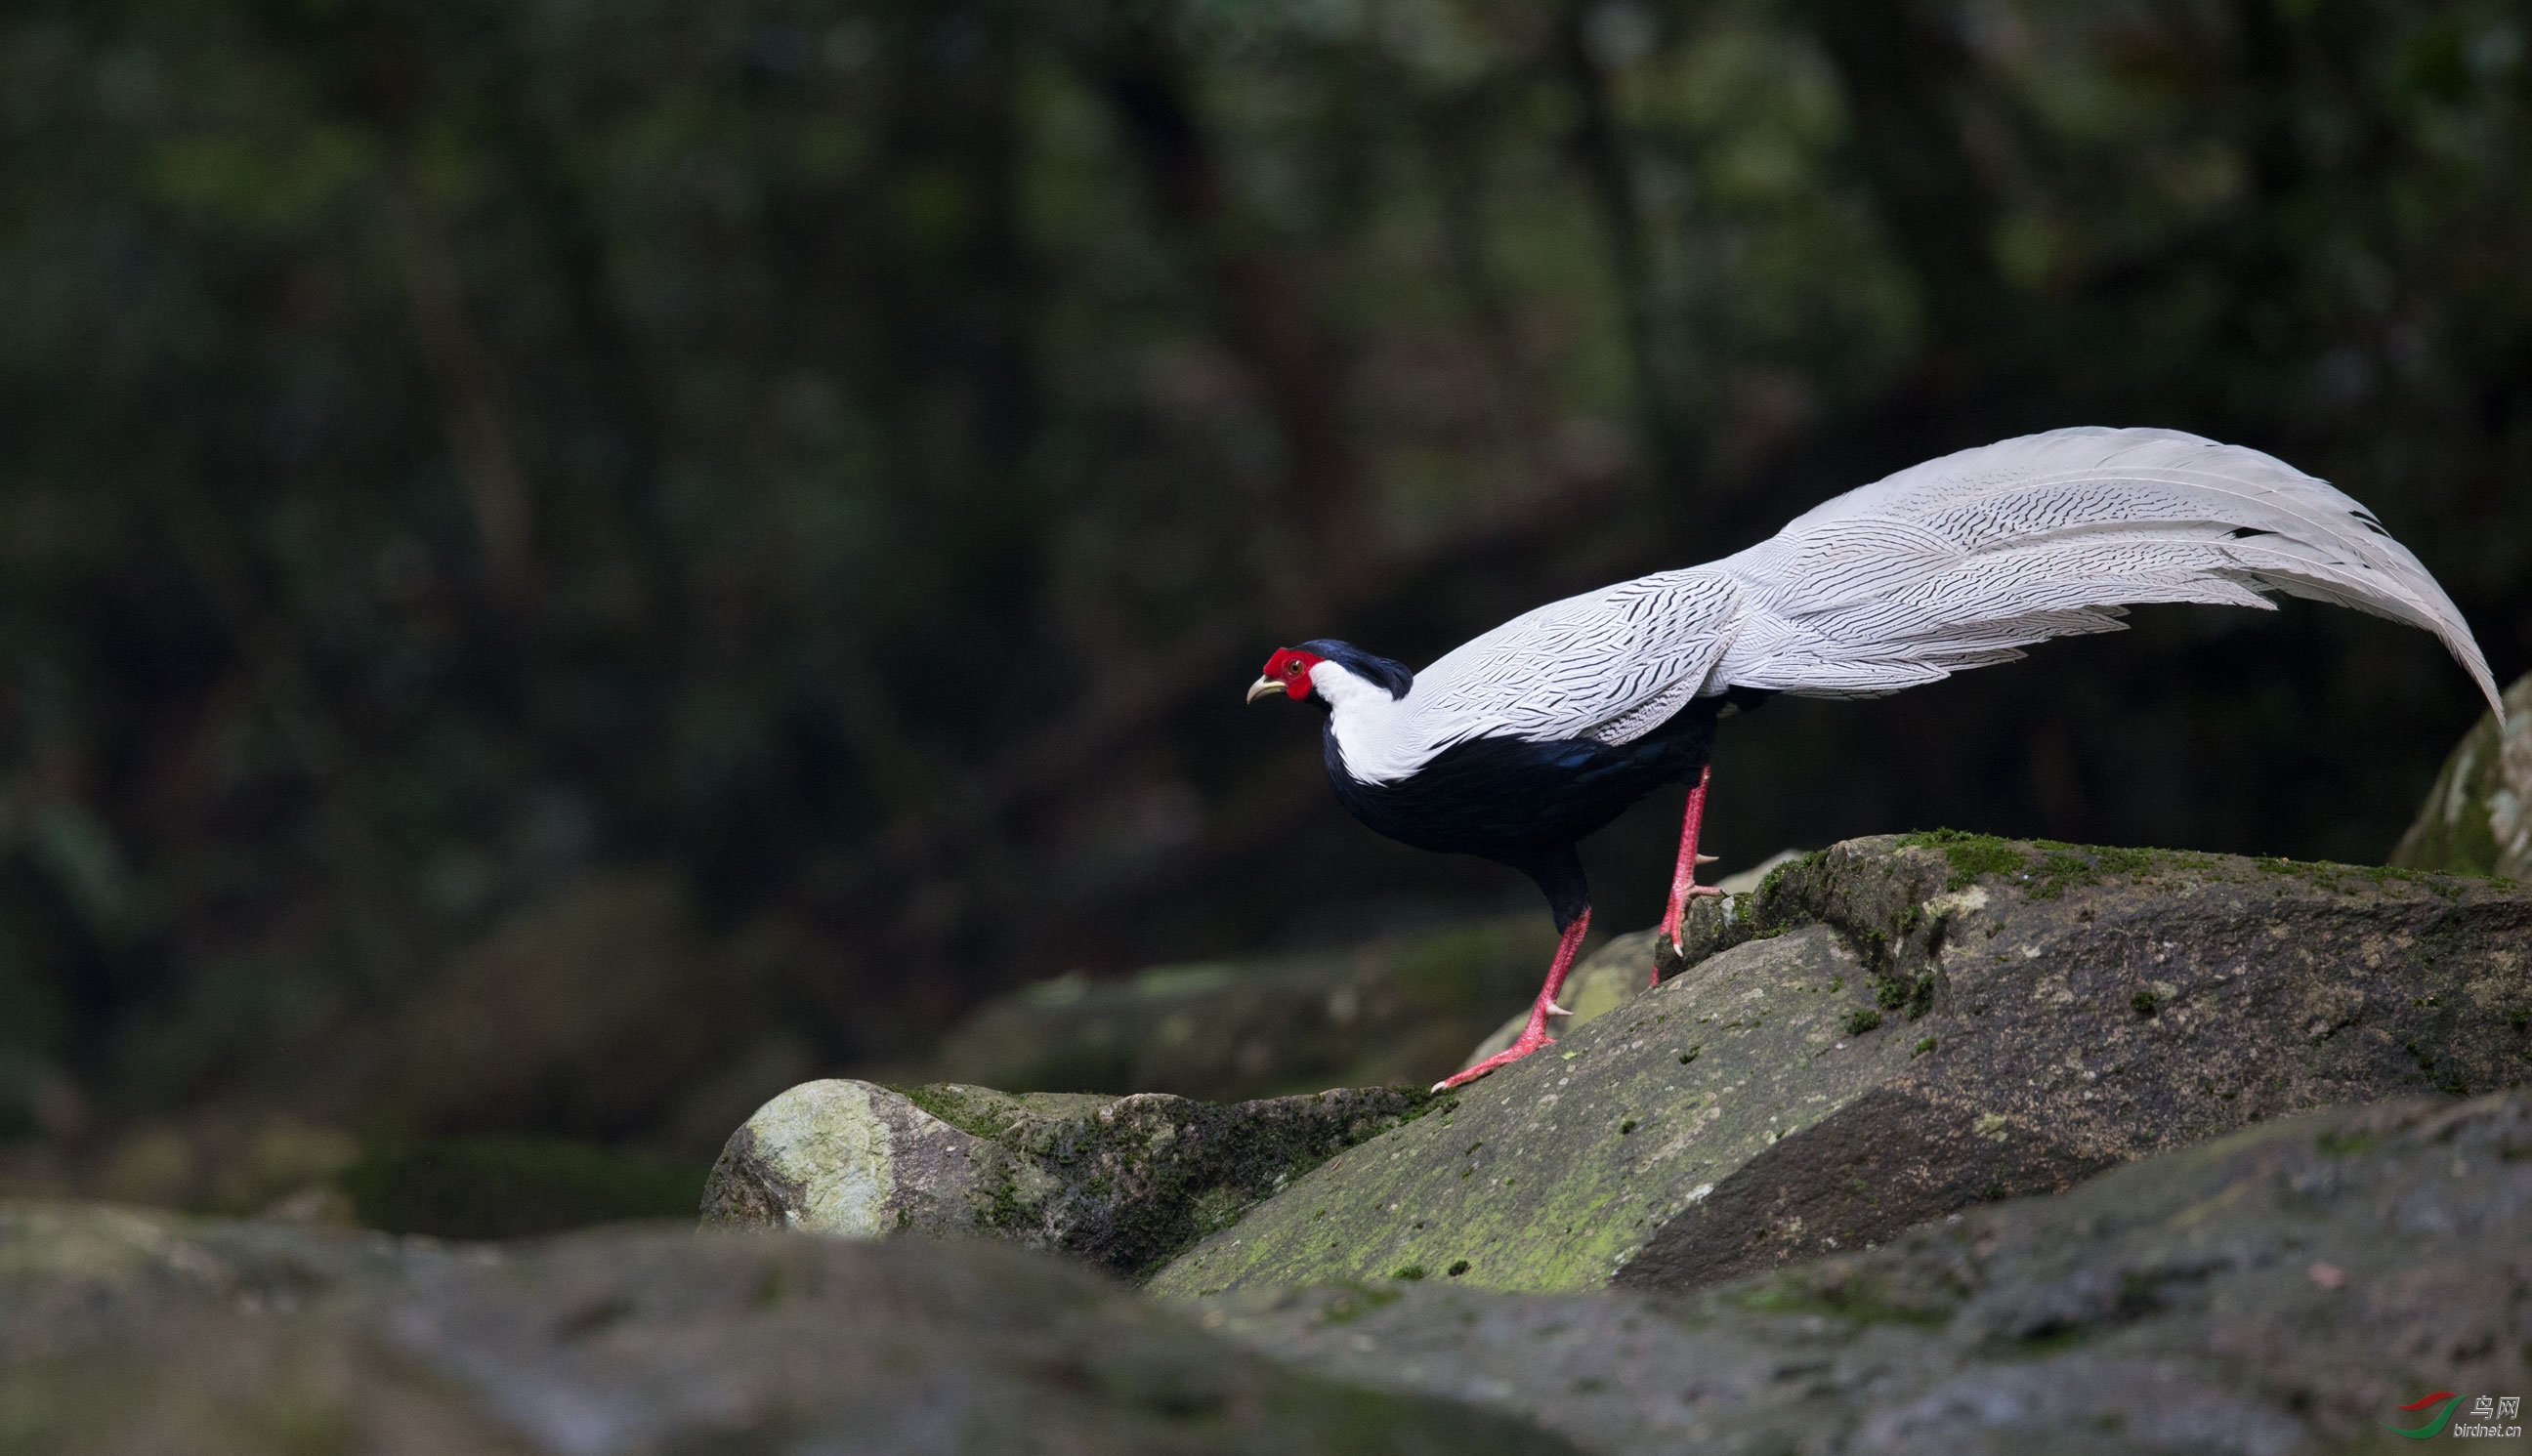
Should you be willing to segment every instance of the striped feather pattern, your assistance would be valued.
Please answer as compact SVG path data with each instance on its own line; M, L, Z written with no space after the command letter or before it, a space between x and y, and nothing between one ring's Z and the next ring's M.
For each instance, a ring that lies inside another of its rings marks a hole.
M1539 607L1461 646L1417 674L1408 696L1332 694L1333 725L1351 772L1372 783L1402 778L1451 745L1480 736L1625 743L1659 726L1691 699L1740 687L1826 698L1875 697L2021 655L2021 648L2050 638L2119 630L2125 603L2189 602L2271 608L2266 592L2286 592L2387 617L2436 634L2498 708L2495 681L2458 611L2422 565L2354 499L2264 453L2171 430L2080 427L2012 439L1929 461L1822 503L1756 546L1707 566L1657 574Z

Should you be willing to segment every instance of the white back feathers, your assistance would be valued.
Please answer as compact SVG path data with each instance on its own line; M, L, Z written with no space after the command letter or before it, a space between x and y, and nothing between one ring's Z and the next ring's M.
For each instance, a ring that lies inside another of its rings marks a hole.
M1693 699L1739 687L1827 698L1874 697L2020 655L2020 648L2053 637L2120 630L2124 604L2195 601L2272 609L2263 593L2278 591L2354 608L2425 629L2445 644L2503 718L2493 678L2459 612L2418 560L2352 498L2264 453L2170 430L2076 427L2003 441L1925 463L1820 504L1757 546L1706 566L1658 574L1544 605L1462 645L1417 674L1409 695L1330 693L1337 742L1353 776L1376 783L1406 777L1451 745L1478 736L1626 742L1656 727Z

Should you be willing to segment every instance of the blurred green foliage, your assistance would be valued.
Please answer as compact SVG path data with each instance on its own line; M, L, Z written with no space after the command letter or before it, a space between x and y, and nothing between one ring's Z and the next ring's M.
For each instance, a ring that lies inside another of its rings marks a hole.
M1491 869L1400 851L1347 822L1318 786L1314 726L1237 699L1277 642L1335 633L1416 662L1547 596L1737 549L1824 496L1937 452L2067 422L2165 423L2266 447L2357 494L2439 573L2508 678L2532 657L2532 68L2524 8L2498 0L21 0L0 17L0 1121L75 1147L142 1114L228 1099L403 1132L536 1132L536 1114L410 1093L409 1011L503 924L623 866L682 888L705 939L779 949L771 970L656 997L677 1070L718 1108L807 1066L905 1055L986 990L1049 975L1346 936L1415 901L1465 907L1527 894ZM2462 679L2421 636L2292 603L2273 620L2180 608L2139 614L2140 631L1870 704L1775 704L1726 732L1710 833L1732 857L1937 822L2076 840L2378 859L2475 708ZM1592 850L1609 924L1650 918L1665 832L1648 810ZM569 1131L696 1150L654 1092ZM605 1057L641 1061L642 1032L613 1026ZM497 1017L467 1054L506 1056Z

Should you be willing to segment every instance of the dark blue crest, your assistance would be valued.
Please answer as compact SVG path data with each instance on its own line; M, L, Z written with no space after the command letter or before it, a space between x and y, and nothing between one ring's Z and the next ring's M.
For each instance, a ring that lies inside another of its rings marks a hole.
M1394 700L1404 698L1412 686L1413 672L1402 663L1368 653L1345 642L1334 640L1313 640L1299 644L1300 648L1340 664L1358 676L1387 688Z

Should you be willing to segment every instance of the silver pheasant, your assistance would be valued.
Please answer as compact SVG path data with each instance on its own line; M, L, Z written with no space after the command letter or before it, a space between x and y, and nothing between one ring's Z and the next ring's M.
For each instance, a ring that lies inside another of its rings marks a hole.
M1453 1080L1478 1075L1545 1043L1544 1025L1589 916L1574 843L1660 783L1693 783L1664 928L1675 937L1693 883L1713 722L1726 703L1778 693L1816 698L1871 698L2023 655L2021 648L2050 638L2120 630L2126 605L2187 601L2273 609L2273 591L2334 603L2419 627L2441 639L2503 719L2494 678L2458 610L2418 560L2353 498L2267 454L2176 431L2080 426L2002 441L1922 464L1822 503L1759 544L1711 564L1647 576L1544 605L1478 636L1417 672L1334 641L1278 650L1249 698L1279 691L1325 705L1328 772L1341 800L1375 829L1420 847L1478 854L1528 871L1547 893L1566 936L1527 1029L1513 1050Z

